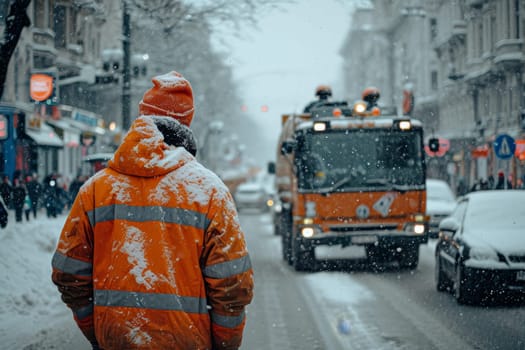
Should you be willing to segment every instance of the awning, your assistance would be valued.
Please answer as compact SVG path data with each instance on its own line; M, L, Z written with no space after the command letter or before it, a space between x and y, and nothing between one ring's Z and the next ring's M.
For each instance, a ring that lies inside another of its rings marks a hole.
M65 118L57 120L47 120L46 122L50 125L62 135L63 142L65 146L70 147L78 147L80 144L80 140L81 130L73 126L69 123L68 123Z
M40 146L59 147L63 147L64 145L63 141L60 138L53 130L52 128L48 126L43 123L40 129L26 129L26 135L30 137L36 144Z

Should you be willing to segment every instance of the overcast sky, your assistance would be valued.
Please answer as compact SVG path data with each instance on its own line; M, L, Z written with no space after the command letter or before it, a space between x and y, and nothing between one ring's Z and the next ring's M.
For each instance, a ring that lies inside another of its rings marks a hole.
M256 157L263 162L274 159L275 153L275 146L280 128L280 116L285 113L300 112L308 102L315 98L314 92L317 85L328 84L332 86L334 97L342 97L340 75L342 62L339 51L349 30L353 0L299 0L294 4L287 5L283 10L273 11L261 17L259 29L243 28L244 35L242 39L228 39L231 52L228 63L232 65L238 83L247 109L247 116L256 120L272 147L265 147ZM261 106L268 106L268 112L261 112Z

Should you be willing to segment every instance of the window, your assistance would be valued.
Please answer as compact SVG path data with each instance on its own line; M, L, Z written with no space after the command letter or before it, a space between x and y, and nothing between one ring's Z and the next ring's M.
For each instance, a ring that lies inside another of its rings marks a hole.
M54 9L54 16L53 23L55 35L55 46L59 48L64 48L66 45L66 27L67 23L66 18L66 7L57 5Z
M46 20L45 11L45 1L43 0L36 0L33 2L34 6L34 19L33 19L35 27L41 28L45 28L46 27L45 18Z
M513 0L515 1L514 6L514 14L516 23L515 38L521 38L520 33L520 10L521 12L520 5L520 1L518 0Z
M437 29L438 31L437 24L437 19L435 18L431 18L430 21L430 40L433 41L436 39L437 35Z
M8 0L0 0L0 23L3 25L5 21L6 16L8 15L9 9L9 5L10 1Z
M480 57L482 56L484 50L483 39L483 27L482 18L480 18L480 21L478 25L478 30L477 34L478 46L477 56Z
M431 87L432 91L437 91L438 89L438 72L434 70L431 73Z

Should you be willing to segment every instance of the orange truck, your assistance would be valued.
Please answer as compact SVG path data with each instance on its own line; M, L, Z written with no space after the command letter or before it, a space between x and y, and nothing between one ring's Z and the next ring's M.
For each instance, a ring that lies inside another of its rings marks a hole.
M311 270L315 265L315 247L323 245L346 247L352 245L364 246L368 260L372 263L398 261L400 268L416 268L419 260L419 245L428 242L428 218L425 214L426 202L424 143L422 125L420 121L404 116L391 115L363 101L358 101L351 109L346 103L328 102L306 114L283 115L275 166L275 181L281 211L274 215L274 227L282 237L282 257L297 270Z

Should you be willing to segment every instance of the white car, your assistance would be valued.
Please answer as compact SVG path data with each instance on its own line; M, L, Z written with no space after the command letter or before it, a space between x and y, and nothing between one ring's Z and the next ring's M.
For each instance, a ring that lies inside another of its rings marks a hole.
M239 185L236 190L234 196L235 202L238 210L247 209L259 209L260 211L264 211L268 210L267 202L268 198L268 194L263 185L259 182L246 182Z
M443 219L451 214L456 205L456 199L454 194L447 182L437 179L427 179L426 182L427 193L426 210L426 214L430 216L429 229L429 238L437 238L439 228L439 224Z

